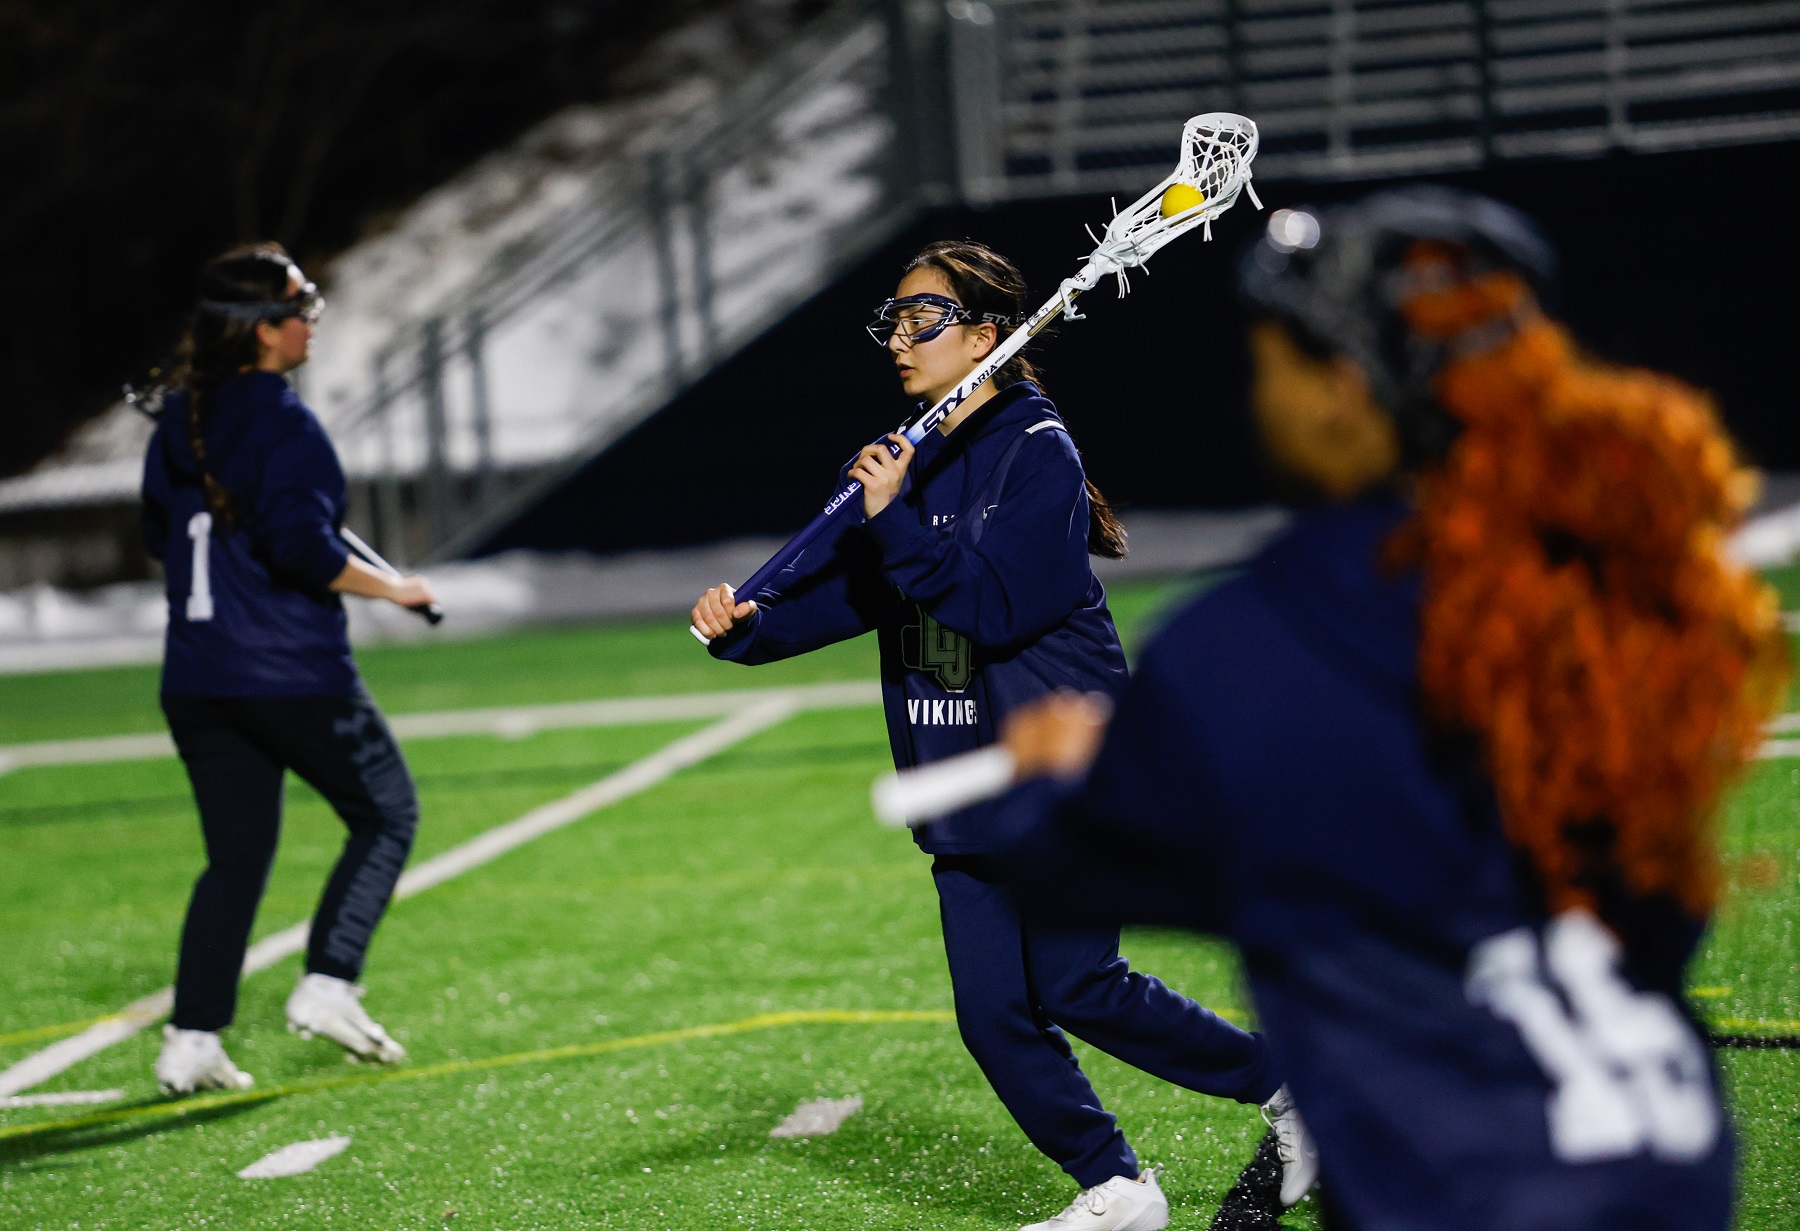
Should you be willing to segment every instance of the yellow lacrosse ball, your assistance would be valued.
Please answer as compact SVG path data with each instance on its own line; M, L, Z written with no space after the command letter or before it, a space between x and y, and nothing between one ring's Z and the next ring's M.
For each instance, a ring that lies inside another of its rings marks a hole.
M1163 218L1169 218L1183 213L1204 203L1206 199L1203 193L1192 185L1178 182L1170 186L1161 197L1160 213Z

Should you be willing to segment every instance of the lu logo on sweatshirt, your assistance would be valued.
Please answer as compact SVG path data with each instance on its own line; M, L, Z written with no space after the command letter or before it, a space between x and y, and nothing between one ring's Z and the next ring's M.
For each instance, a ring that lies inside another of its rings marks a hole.
M949 692L960 693L967 688L973 675L972 644L967 638L942 625L920 608L914 607L916 619L901 630L903 664L910 670L935 676L940 686Z

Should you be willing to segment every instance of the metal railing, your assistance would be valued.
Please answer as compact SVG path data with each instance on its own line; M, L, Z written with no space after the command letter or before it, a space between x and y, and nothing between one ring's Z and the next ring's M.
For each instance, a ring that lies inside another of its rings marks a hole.
M898 5L868 0L828 16L740 82L663 128L639 134L627 153L602 165L576 200L492 259L455 294L421 317L402 321L370 356L366 396L332 415L332 428L352 481L353 517L371 527L380 549L402 560L444 558L470 549L522 508L673 398L911 220L932 195L914 174L897 135L910 104L896 83ZM547 387L546 369L567 372L584 347L590 360L571 387ZM544 364L545 347L558 348L554 364Z
M1266 177L1359 178L1458 170L1496 159L1663 150L1800 137L1800 4L1786 0L1179 0L989 0L964 4L981 22L963 41L971 72L958 72L962 189L972 200L1129 189L1142 178L1136 169L1166 163L1171 129L1189 114L1222 108L1252 115L1264 134L1258 172Z
M1262 178L1358 178L1454 171L1504 159L1660 150L1800 137L1800 0L855 0L819 22L746 79L606 165L560 214L505 251L427 317L400 322L372 358L365 401L333 422L362 510L384 550L404 560L465 552L932 205L956 199L977 203L1068 193L1135 192L1167 167L1182 119L1201 110L1240 110L1262 128ZM550 346L589 349L593 362L578 389L550 388L539 356Z

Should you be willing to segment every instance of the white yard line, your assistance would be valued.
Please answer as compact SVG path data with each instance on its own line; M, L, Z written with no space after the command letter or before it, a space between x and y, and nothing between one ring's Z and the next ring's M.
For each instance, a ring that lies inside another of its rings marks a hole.
M408 870L401 878L395 896L406 898L473 869L541 836L564 827L593 812L641 792L688 768L786 719L803 707L792 697L775 696L761 700L559 800L546 804Z
M1800 757L1800 738L1779 738L1800 734L1800 712L1778 715L1764 727L1764 734L1775 738L1766 739L1758 751L1759 759L1770 759Z
M702 719L726 715L765 697L788 696L798 697L801 708L831 708L879 704L880 686L872 681L827 682L788 688L735 690L659 696L617 698L537 706L498 707L418 713L390 717L390 726L402 740L477 734L521 738L540 731ZM0 774L26 766L62 765L165 758L176 754L168 734L159 733L0 745Z
M59 1091L54 1094L14 1094L8 1098L0 1098L0 1107L75 1107L84 1103L121 1103L124 1099L124 1091Z
M68 1091L34 1095L11 1096L0 1099L0 1107L30 1107L99 1104L123 1101L127 1093L121 1089L92 1091Z
M823 1136L835 1133L848 1118L861 1110L864 1101L859 1094L840 1099L819 1099L801 1103L796 1109L770 1130L769 1136L774 1138Z
M131 1003L114 1015L70 1037L60 1040L0 1071L0 1099L10 1098L59 1074L76 1064L134 1035L167 1015L173 1007L173 988L163 988Z
M430 712L393 716L389 722L398 737L409 740L480 734L520 739L542 731L702 719L724 715L764 697L794 696L802 709L849 707L880 704L881 694L876 682L826 682L783 689L758 689L607 699L536 706L498 707ZM0 775L20 767L95 763L172 757L176 750L165 733L0 745ZM1758 753L1764 758L1800 757L1800 739L1770 738ZM1799 711L1774 717L1764 730L1770 737L1800 735Z
M737 693L735 712L567 796L544 805L411 868L400 878L395 897L405 899L489 862L518 847L653 786L805 709L861 707L872 700L868 686L856 684ZM0 1072L0 1098L11 1097L132 1036L167 1015L172 1010L173 990L167 987L135 1001L111 1017L29 1056ZM247 951L243 974L256 973L305 948L310 923L303 921L261 939ZM657 716L636 721L667 720Z
M0 775L23 766L89 763L162 758L175 755L173 743L166 733L51 741L0 746Z

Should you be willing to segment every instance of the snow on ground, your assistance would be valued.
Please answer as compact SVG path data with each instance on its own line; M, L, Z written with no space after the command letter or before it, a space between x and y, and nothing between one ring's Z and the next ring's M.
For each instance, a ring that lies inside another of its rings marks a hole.
M389 604L352 600L347 603L355 643L488 633L511 627L618 617L665 617L686 611L705 587L750 576L782 543L779 539L756 537L685 549L602 555L516 551L485 559L444 564L428 570L448 617L438 629ZM0 674L158 661L167 609L160 582L133 582L77 593L41 586L0 596ZM1095 572L1108 584L1127 579L1169 577L1226 566L1248 558L1286 524L1287 514L1276 507L1230 511L1131 511L1124 516L1132 551L1124 561L1094 560ZM1757 567L1779 566L1800 556L1800 505L1791 505L1749 520L1732 542L1734 554ZM1770 484L1781 494L1800 493L1800 476L1782 475Z
M746 39L768 41L796 6L786 0L764 0L756 28L715 13L672 33L647 57L641 73L657 83L620 102L569 107L413 203L387 226L316 271L329 303L297 386L334 435L351 475L417 474L427 462L425 401L416 390L398 398L386 423L368 414L382 380L397 388L419 371L421 323L442 317L448 347L443 384L451 468L472 470L482 458L475 412L478 373L490 408L489 460L504 468L538 465L596 449L663 405L680 384L750 340L821 286L848 257L843 247L890 204L885 159L893 129L878 105L885 53L882 26L873 19L804 31L753 73ZM32 473L0 482L0 510L116 502L134 495L149 423L120 403ZM657 221L648 208L648 156L659 150L673 169L672 206ZM686 162L696 153L706 173L702 223L691 215L683 190ZM472 307L487 319L479 367L471 362L461 334ZM700 266L703 252L711 269L710 322ZM667 257L658 257L656 221L666 226ZM666 324L671 308L678 349L671 357ZM675 270L672 288L661 277L670 257Z
M610 211L621 219L619 232L513 314L488 325L480 360L492 422L488 445L495 465L507 469L545 464L596 450L659 408L687 381L746 343L824 285L845 257L845 242L885 208L889 194L881 171L892 128L877 109L877 80L864 73L851 80L827 78L699 160L708 175L701 220L678 197L659 222L667 228L667 255L659 253L642 162L627 156L608 166L618 175L594 177L595 199L559 216L572 229ZM371 296L372 311L357 305L329 332L322 327L319 355L308 371L306 388L335 434L352 474L418 473L427 459L427 406L422 390L396 399L390 422L380 428L349 421L361 392L374 386L373 365L387 343L379 313L382 296ZM475 408L478 371L460 348L446 363L444 382L450 464L464 470L476 467L480 449ZM864 64L881 49L871 26L843 57L846 69ZM418 354L401 353L387 379L401 381ZM499 287L509 275L503 254L485 267ZM445 323L447 338L461 334L460 314Z
M685 612L705 587L750 576L782 543L757 537L686 549L601 556L517 551L486 559L445 564L428 571L446 613L444 625L431 630L420 619L386 603L348 600L353 642L470 635L526 625L621 617L664 617ZM45 586L0 596L0 673L18 673L159 660L167 608L160 583L138 581L75 594ZM1263 508L1229 512L1132 512L1125 519L1133 550L1125 561L1094 561L1103 581L1177 575L1244 559L1286 523L1283 511Z

